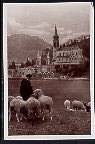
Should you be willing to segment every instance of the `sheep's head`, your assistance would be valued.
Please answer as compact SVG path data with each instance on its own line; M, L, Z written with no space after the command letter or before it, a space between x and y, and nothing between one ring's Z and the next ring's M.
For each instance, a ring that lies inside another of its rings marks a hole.
M82 102L86 108L87 105L83 100Z
M90 106L88 106L85 102L81 102L83 103L85 107L87 112L91 111L90 110Z
M43 91L40 89L36 89L34 92L34 94L37 99L42 95L43 95Z

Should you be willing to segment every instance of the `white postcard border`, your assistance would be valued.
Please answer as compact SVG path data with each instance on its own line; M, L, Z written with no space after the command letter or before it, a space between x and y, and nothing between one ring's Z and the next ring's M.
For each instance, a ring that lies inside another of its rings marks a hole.
M90 85L91 101L91 131L91 135L26 135L12 136L8 136L8 77L7 60L7 5L25 5L29 6L32 4L30 3L9 3L3 3L3 61L4 77L4 139L7 140L38 140L56 140L77 139L90 139L95 138L94 131L94 8L93 3L90 2L92 6L91 7L91 17L90 24ZM56 4L54 3L48 3L51 4ZM34 2L33 4L35 4ZM61 4L60 2L59 4Z

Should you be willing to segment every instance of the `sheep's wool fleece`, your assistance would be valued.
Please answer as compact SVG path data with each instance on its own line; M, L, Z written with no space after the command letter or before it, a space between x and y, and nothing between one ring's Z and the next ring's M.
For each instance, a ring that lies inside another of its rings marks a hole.
M38 99L41 103L42 104L52 105L53 103L53 101L51 97L42 95L42 97L41 95Z
M81 109L85 109L85 107L82 102L76 100L72 102L72 105Z
M70 108L70 101L68 100L67 99L64 103L65 108Z
M20 112L21 106L22 108L25 104L25 101L18 99L13 99L10 103L10 107L14 107L15 110L19 112Z
M25 106L27 109L31 109L35 107L39 107L38 108L40 107L40 102L36 99L33 97L31 97L26 101Z

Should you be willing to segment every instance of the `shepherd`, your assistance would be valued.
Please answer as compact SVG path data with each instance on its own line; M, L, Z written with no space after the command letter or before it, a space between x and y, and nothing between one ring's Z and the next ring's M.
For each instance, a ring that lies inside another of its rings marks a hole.
M33 94L33 86L31 84L31 79L32 75L31 74L27 74L26 77L27 78L25 78L21 81L20 92L21 95L24 101L27 101L29 97Z

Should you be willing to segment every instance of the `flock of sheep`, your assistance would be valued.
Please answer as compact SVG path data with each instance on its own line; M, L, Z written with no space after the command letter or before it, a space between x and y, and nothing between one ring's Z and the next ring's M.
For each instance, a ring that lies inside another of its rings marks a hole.
M52 114L53 110L52 112L53 106L53 99L51 97L47 96L46 97L41 89L37 89L33 92L35 93L26 101L25 102L21 96L19 96L15 97L11 96L8 97L8 101L9 117L9 122L11 119L14 112L16 117L16 118L19 123L22 119L27 119L25 120L36 118L36 120L37 120L41 117L43 121L44 121L46 113L47 111L49 115L52 122ZM91 105L90 101L87 105L85 102L83 102L75 100L72 102L72 110L70 107L71 107L70 103L71 103L69 100L66 100L64 103L65 110L66 109L72 111L83 110L89 112L91 109Z
M87 102L89 103L87 105L86 103L82 101L75 100L72 102L72 108L74 109L70 109L70 104L71 102L68 100L67 99L64 103L65 108L68 110L72 111L83 110L89 112L91 109L91 102Z
M50 116L51 122L52 120L52 113L53 101L51 97L47 96L44 95L42 90L41 89L37 89L33 92L35 93L26 101L23 100L21 96L13 97L14 96L9 96L8 98L9 114L9 121L11 120L12 114L13 113L15 113L17 121L20 122L20 120L24 119L23 118L28 120L29 119L34 118L39 119L39 117L42 117L43 122L44 120L46 111L48 111Z

